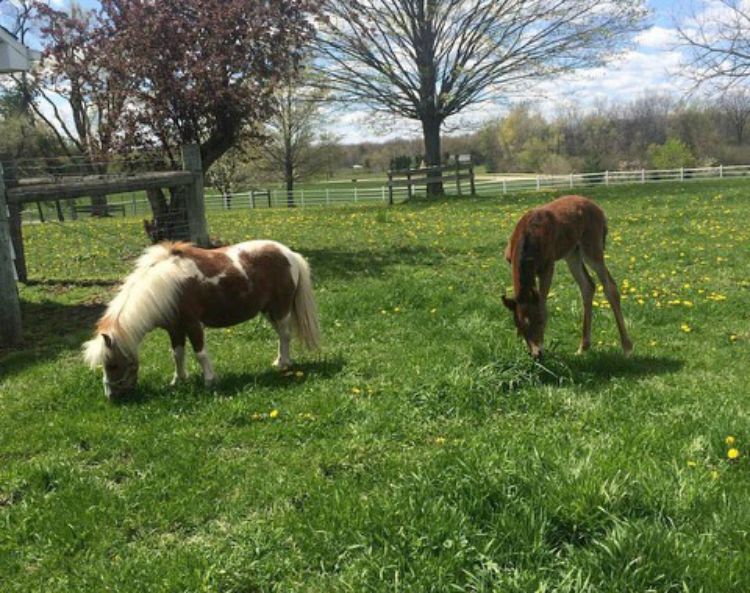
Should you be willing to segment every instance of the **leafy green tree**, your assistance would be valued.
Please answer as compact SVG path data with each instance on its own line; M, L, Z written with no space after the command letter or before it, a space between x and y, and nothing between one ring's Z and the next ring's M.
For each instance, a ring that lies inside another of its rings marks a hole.
M677 138L669 138L664 144L660 145L653 144L649 146L648 151L649 160L652 166L657 169L672 169L692 166L696 160L687 145Z

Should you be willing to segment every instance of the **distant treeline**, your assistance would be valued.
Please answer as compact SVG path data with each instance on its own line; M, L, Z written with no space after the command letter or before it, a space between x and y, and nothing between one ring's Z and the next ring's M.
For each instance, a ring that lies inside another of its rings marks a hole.
M485 165L488 172L536 172L554 174L640 168L672 168L719 164L744 164L750 162L750 144L746 143L746 125L750 116L750 95L735 91L715 101L685 104L664 96L647 96L630 103L603 105L587 112L572 110L547 118L531 104L516 105L505 116L484 123L476 132L443 137L444 160L459 154L472 153L475 163ZM417 166L423 159L422 139L340 145L338 162L345 167L360 165L371 171Z

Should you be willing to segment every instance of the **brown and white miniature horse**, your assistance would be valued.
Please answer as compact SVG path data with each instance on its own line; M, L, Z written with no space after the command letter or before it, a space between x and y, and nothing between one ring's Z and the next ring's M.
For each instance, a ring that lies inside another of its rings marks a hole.
M173 384L186 378L185 347L186 338L190 340L207 385L214 381L215 374L205 348L203 326L226 327L246 321L263 312L279 335L278 356L273 364L282 370L290 365L290 339L293 328L303 344L316 349L319 343L319 328L308 264L302 256L279 243L271 241L250 241L213 250L204 250L187 243L163 243L147 248L98 323L95 337L84 345L84 358L91 367L104 366L104 393L112 400L135 388L138 371L138 348L146 334L159 326L170 334L175 366Z
M578 352L582 353L590 348L592 307L595 285L584 264L588 264L595 272L602 283L616 320L624 353L629 356L633 348L621 311L618 289L605 264L604 253L607 225L606 217L602 209L589 199L575 195L565 196L525 213L518 223L511 237L504 256L512 267L514 298L502 297L506 307L512 311L519 335L524 338L533 357L542 357L544 333L547 320L546 302L553 276L556 260L564 259L580 288L584 310L582 338Z

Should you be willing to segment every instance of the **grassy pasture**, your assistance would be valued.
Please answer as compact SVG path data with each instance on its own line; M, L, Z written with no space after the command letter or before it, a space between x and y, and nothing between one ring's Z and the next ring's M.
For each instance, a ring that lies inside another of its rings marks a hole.
M77 351L113 288L144 244L140 220L122 219L27 226L26 237L32 285L22 289L28 346L0 354L0 592L198 591L245 592L399 591L742 592L750 591L750 417L747 412L750 377L750 206L746 181L590 189L609 215L608 263L624 294L623 308L637 349L630 360L620 356L615 324L600 292L593 320L594 352L576 358L581 308L576 286L562 263L553 286L545 367L532 365L499 299L510 277L502 256L505 240L522 211L553 196L546 194L330 209L210 212L210 232L228 241L271 236L296 248L311 259L326 342L322 357L298 352L295 371L281 375L269 369L275 347L272 331L260 320L208 334L208 346L221 379L214 393L204 391L191 360L192 381L174 390L167 387L172 371L166 336L155 332L143 343L139 396L116 406L104 400L99 376L82 367ZM735 437L740 458L729 461L727 436Z

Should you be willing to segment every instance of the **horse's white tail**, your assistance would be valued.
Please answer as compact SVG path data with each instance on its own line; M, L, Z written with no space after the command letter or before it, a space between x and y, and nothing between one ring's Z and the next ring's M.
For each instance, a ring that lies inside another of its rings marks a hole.
M320 332L317 309L314 298L310 270L308 263L300 254L293 252L299 268L299 276L292 311L292 323L299 340L308 348L317 350L320 346Z

